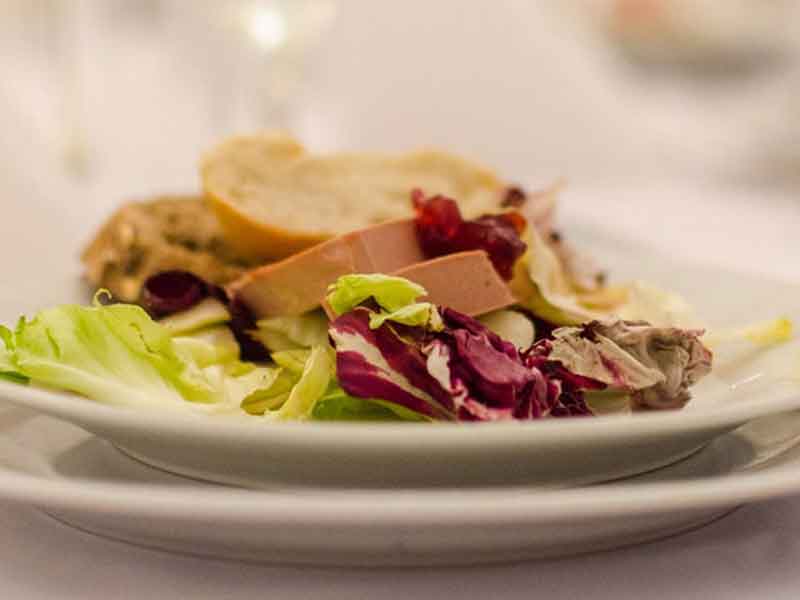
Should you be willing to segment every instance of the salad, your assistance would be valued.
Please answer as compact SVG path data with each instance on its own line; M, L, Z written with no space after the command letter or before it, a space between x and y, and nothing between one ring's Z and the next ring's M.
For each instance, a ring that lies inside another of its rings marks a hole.
M602 269L566 241L554 225L553 212L558 186L536 193L506 184L489 170L449 154L426 150L399 156L366 154L312 155L285 133L227 139L205 156L201 166L202 197L164 197L124 206L109 220L82 254L87 278L97 292L91 306L63 305L0 328L0 379L75 393L97 402L138 409L185 411L239 419L350 421L498 421L585 417L600 413L681 409L691 398L691 387L712 370L711 344L745 339L761 344L785 341L791 337L791 323L785 319L708 336L681 297L641 282L611 283Z
M178 410L270 420L495 421L592 416L595 404L611 396L632 411L678 409L690 399L690 387L711 370L712 355L701 339L703 331L662 322L679 299L663 292L648 291L658 324L637 317L644 310L638 287L611 288L600 275L578 270L575 256L567 256L559 238L548 241L515 210L464 220L455 200L415 190L410 197L416 215L408 221L422 260L393 274L352 272L311 283L325 287L322 297L302 297L303 303L318 307L296 314L261 316L241 291L253 287L291 298L291 282L278 286L280 272L296 267L298 256L268 265L224 289L186 271L164 271L147 279L139 303L115 303L107 292L98 291L91 306L66 305L42 311L31 319L21 318L14 328L0 327L0 378L24 385L36 385L73 392L100 403L145 409ZM490 264L492 275L484 280L473 256ZM577 286L567 270L569 262L588 282ZM451 290L477 288L473 297L453 297ZM413 278L434 280L437 294ZM777 323L774 336L785 336L788 323ZM307 289L313 268L297 280ZM304 260L321 260L317 245Z

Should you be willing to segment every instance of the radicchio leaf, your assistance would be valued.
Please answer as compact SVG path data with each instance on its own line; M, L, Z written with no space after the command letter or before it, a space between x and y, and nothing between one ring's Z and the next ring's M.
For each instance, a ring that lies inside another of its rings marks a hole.
M410 328L388 322L374 329L369 328L374 311L366 307L359 307L335 319L331 326L330 335L337 351L337 374L341 387L351 396L363 398L381 398L436 420L480 421L541 418L549 416L591 415L583 400L582 389L603 388L602 383L564 376L563 368L542 358L538 367L528 363L512 344L502 339L474 319L448 308L441 308L444 330L408 333ZM574 385L580 380L584 388Z
M564 328L557 330L548 355L549 359L560 363L570 372L604 382L611 388L630 391L634 409L674 409L683 407L690 398L689 388L711 370L712 354L699 339L704 331L654 327L643 321L617 321L609 322L594 321L577 328Z
M364 398L380 398L400 405L436 420L452 420L456 417L451 396L427 370L426 357L417 345L401 338L391 325L387 323L375 329L370 328L371 311L364 307L359 307L337 318L331 325L329 332L336 349L336 361L337 375L341 387L352 396Z
M711 354L698 339L702 331L652 327L644 322L591 322L582 326L557 329L522 352L473 318L446 307L439 307L441 322L436 328L424 325L415 326L389 320L375 321L380 309L373 301L343 314L331 323L329 334L336 350L338 382L346 393L357 398L379 398L434 420L482 421L592 415L584 400L584 392L608 389L630 392L634 408L660 409L681 407L689 399L688 388L710 370Z

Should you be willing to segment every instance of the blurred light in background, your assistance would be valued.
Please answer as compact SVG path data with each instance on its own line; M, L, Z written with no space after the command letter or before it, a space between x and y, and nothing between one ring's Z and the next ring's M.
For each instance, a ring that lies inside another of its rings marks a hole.
M744 67L762 65L770 61L786 57L795 41L798 14L795 0L590 0L589 5L603 23L614 40L630 58L650 65L659 64L697 68L701 70L716 69L733 73Z
M254 6L249 10L244 12L243 17L243 22L244 26L254 40L262 47L267 50L273 49L281 45L285 40L287 36L287 25L284 18L278 11L271 7L267 6Z

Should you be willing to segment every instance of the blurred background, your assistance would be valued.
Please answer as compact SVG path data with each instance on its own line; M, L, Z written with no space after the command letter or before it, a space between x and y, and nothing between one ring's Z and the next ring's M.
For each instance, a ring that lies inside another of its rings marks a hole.
M0 0L0 196L4 205L26 204L26 218L57 218L79 240L120 202L163 192L194 192L197 188L196 164L202 150L224 135L274 128L290 129L312 149L404 150L420 146L441 146L494 167L508 179L533 185L564 177L574 185L583 210L601 214L631 203L634 196L650 189L667 213L681 189L705 190L699 197L721 196L734 207L738 197L779 204L786 234L798 223L800 197L800 0L501 0L496 2L323 0ZM589 190L607 189L605 204L591 204ZM3 235L25 236L25 226L6 226Z

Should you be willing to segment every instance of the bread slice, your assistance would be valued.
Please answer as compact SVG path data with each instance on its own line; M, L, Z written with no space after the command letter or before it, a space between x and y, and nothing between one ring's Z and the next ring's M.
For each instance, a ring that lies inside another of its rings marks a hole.
M236 253L227 242L212 210L199 196L164 196L141 202L130 202L118 209L101 228L83 252L82 259L85 270L85 277L92 286L109 289L116 299L131 302L138 301L142 285L149 276L163 270L178 269L190 271L215 284L224 284L239 276L255 264Z
M201 163L202 188L213 207L230 243L243 255L256 259L280 259L335 236L382 222L411 216L410 191L420 187L427 194L442 194L456 199L467 218L500 211L507 187L490 171L456 156L433 150L424 150L402 155L344 153L324 155L309 155L299 143L287 135L274 133L228 139L207 153Z

